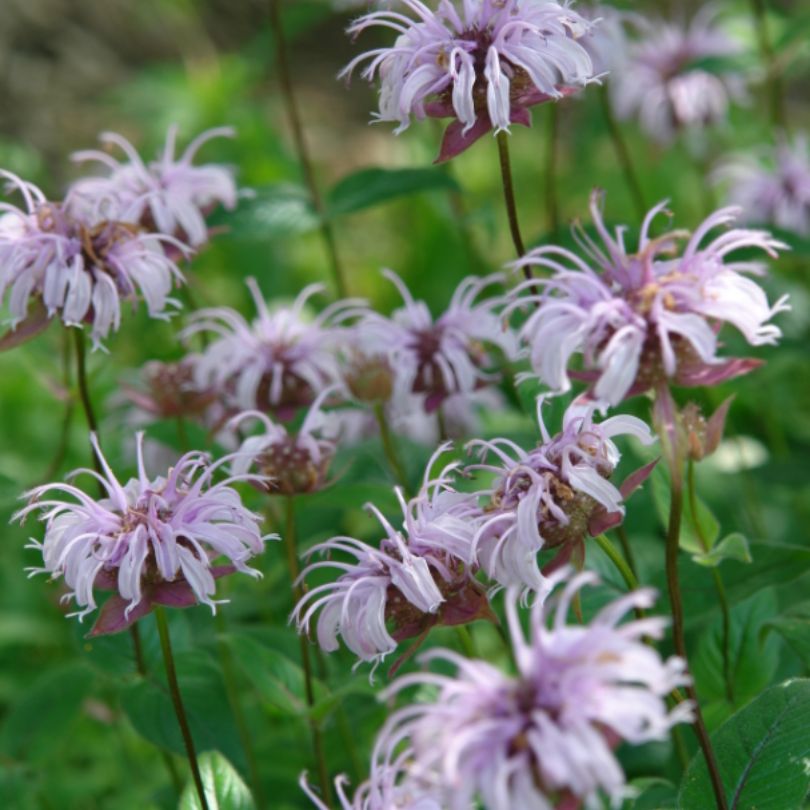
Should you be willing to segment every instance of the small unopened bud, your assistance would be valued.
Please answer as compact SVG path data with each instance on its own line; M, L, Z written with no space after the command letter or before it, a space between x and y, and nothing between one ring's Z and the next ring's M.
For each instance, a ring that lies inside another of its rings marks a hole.
M217 398L216 390L209 388L200 388L195 384L192 363L185 360L176 363L150 362L143 367L142 376L145 386L145 391L122 385L122 390L129 400L158 418L188 417L201 415Z
M286 495L304 494L318 491L324 486L333 456L333 452L328 451L321 442L320 452L315 456L306 448L301 446L295 437L287 437L286 441L279 442L266 449L256 460L256 465L263 476L267 476L270 480L267 486L270 491Z
M703 415L699 406L694 403L690 403L681 411L681 421L686 443L686 457L691 460L698 461L713 453L717 448L723 436L727 414L734 397L732 395L720 405L708 420Z
M394 375L387 358L380 355L355 354L351 359L346 376L346 384L353 397L361 402L370 404L386 402L392 397Z

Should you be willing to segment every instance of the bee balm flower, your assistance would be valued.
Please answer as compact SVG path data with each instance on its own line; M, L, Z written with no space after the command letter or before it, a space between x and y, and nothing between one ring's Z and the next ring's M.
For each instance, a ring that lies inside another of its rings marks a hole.
M72 158L77 161L96 161L111 170L107 177L82 179L72 185L71 196L74 207L89 213L102 211L111 203L126 211L128 220L146 228L177 236L196 248L209 240L205 216L217 203L230 210L236 205L237 191L232 172L224 166L214 165L194 166L191 161L203 144L215 137L233 137L235 131L228 127L215 128L204 132L191 142L179 159L175 159L177 126L170 126L163 153L158 161L147 165L127 139L115 133L103 133L99 139L107 146L118 146L129 160L123 164L104 150L88 150L75 153Z
M80 326L87 322L91 323L91 336L95 347L120 325L121 303L143 297L151 317L167 319L166 307L178 304L170 295L173 284L183 282L183 275L163 247L167 244L181 253L188 253L187 246L167 234L149 233L128 221L117 218L118 211L108 210L109 219L86 219L72 214L69 198L65 203L49 202L38 188L7 172L0 172L23 195L25 210L6 204L0 206L0 300L8 293L7 303L14 326L26 319L32 299L43 306L48 319L58 313L66 326Z
M398 787L429 785L446 810L465 810L478 806L496 810L511 808L602 807L601 791L618 805L626 794L625 776L613 750L621 741L634 745L665 739L673 725L691 720L691 706L685 702L669 713L664 699L673 688L688 682L683 661L675 657L664 662L656 650L643 642L645 636L661 638L667 620L657 617L618 624L630 608L649 608L655 599L653 591L639 590L606 605L588 625L566 623L570 603L584 586L598 580L587 572L570 579L556 598L536 602L531 614L529 638L525 639L518 614L516 590L510 591L505 602L518 673L513 677L482 660L470 660L450 650L432 649L420 656L423 662L440 661L455 668L454 676L422 671L399 678L383 695L387 698L415 685L432 688L437 694L430 702L408 705L391 716L378 737L374 750L375 770L390 779L389 770L399 771Z
M246 565L251 557L264 551L264 541L275 536L262 536L259 527L260 517L245 508L231 482L249 479L247 475L233 476L217 484L211 483L215 471L233 457L226 457L211 465L204 453L190 452L183 456L165 477L149 478L143 466L143 433L137 433L138 475L122 486L106 461L93 434L90 439L104 471L103 477L90 470L75 470L97 478L107 495L95 500L71 483L52 483L34 488L26 494L30 503L14 516L20 520L37 511L46 528L42 543L32 538L30 547L42 552L44 565L30 572L63 576L78 607L79 619L96 609L94 588L116 591L103 606L92 635L121 631L150 611L153 603L183 608L201 602L215 610L215 578L237 571L260 577L260 572ZM220 557L228 562L224 566L213 565ZM68 495L72 500L62 500L59 495Z
M508 130L511 123L530 124L529 107L546 101L557 100L584 86L594 78L590 56L578 41L588 30L591 24L568 6L542 0L464 0L462 7L450 0L441 0L434 12L421 0L401 0L416 19L393 10L377 10L360 17L348 29L354 36L374 25L392 29L399 34L393 47L378 48L356 57L340 75L349 75L361 63L368 62L362 74L371 81L378 74L381 82L378 120L399 122L397 134L408 127L412 117L455 117L446 131L439 160L447 160L465 149L490 130Z
M740 249L757 249L774 258L785 246L765 231L729 228L741 211L728 207L711 214L693 233L672 230L652 239L649 234L652 221L665 210L663 202L651 210L643 222L636 252L628 252L622 228L613 235L605 227L599 205L600 195L593 193L590 208L601 246L580 231L577 238L590 263L563 247L546 246L535 249L517 263L551 269L551 278L522 283L520 291L542 285L544 291L526 298L539 304L520 329L520 335L527 349L534 373L553 390L566 391L570 388L569 366L574 355L582 354L584 371L571 374L593 382L593 396L614 406L628 396L643 392L668 379L685 386L713 385L758 366L757 360L719 358L717 333L724 322L733 325L752 346L776 344L782 332L769 320L788 308L786 295L770 306L763 288L745 274L762 274L764 266L751 260L730 261L729 255ZM713 230L726 228L707 241Z

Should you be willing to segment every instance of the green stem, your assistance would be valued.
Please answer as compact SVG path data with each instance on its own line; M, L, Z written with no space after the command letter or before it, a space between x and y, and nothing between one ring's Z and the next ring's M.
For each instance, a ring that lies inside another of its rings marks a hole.
M630 153L612 109L608 90L606 84L599 87L599 93L603 116L607 125L618 161L621 166L627 188L633 201L638 216L641 221L646 215L647 207L638 177Z
M727 701L733 704L734 700L730 661L731 655L730 647L731 643L731 624L730 609L723 581L717 566L711 568L716 591L722 614L722 653L724 682ZM698 511L694 463L690 458L687 468L687 488L689 505L692 519L698 539L703 550L706 554L710 549L709 544L703 533L702 526L698 516Z
M285 496L286 529L284 533L284 542L295 603L297 604L305 593L304 585L298 582L300 572L298 561L295 520L295 503L294 496ZM314 754L318 771L322 797L327 806L332 808L331 789L320 727L317 721L310 716L309 722ZM307 705L311 708L315 705L314 684L308 641L305 634L299 633L300 652L305 679L305 689Z
M678 557L680 546L680 534L683 505L683 484L680 464L676 461L670 464L671 478L671 498L666 543L666 575L672 613L673 642L676 654L689 666L684 631L684 615L678 568ZM697 738L706 762L718 810L727 810L726 798L716 759L704 720L694 685L690 682L685 689L694 706L695 716L694 726ZM662 443L666 444L667 436L661 436Z
M508 142L509 136L506 132L500 131L496 135L504 197L511 236L518 258L522 258L526 252L518 221ZM533 278L530 266L524 266L523 270L527 279Z
M605 534L601 534L593 538L603 551L609 558L631 591L638 589L639 584L632 570L621 554L610 541Z
M383 403L379 402L374 404L373 409L379 428L384 453L389 466L397 482L407 497L410 496L410 488L404 466L399 456L394 438L390 430Z
M623 524L621 524L615 528L616 535L619 539L625 559L627 563L637 580L638 578L638 574L634 556L630 542Z
M339 297L347 297L347 287L343 268L339 256L333 229L328 219L315 175L294 91L281 18L280 0L270 0L271 27L275 37L280 85L297 153L319 222L321 235L331 268L334 284Z
M89 430L98 437L98 425L90 396L86 365L86 346L83 329L77 327L70 327L74 335L77 378L80 399L86 419ZM91 446L94 467L99 476L103 476L103 469L101 461L96 452ZM98 485L100 496L106 497L106 491L103 485L99 480Z
M752 9L754 20L754 26L757 34L760 51L766 70L770 112L772 123L775 127L787 131L787 118L785 108L783 88L774 50L770 38L766 10L765 0L752 0Z
M436 410L437 424L440 442L446 442L449 437L445 413L441 404Z
M180 692L172 649L168 623L164 608L158 605L154 609L171 698L183 739L190 765L195 786L200 802L201 810L209 810L208 804L201 776L196 752L187 717Z
M228 628L224 612L218 611L215 617L218 633L218 649L221 667L226 694L235 722L242 747L246 758L251 781L251 786L258 810L262 810L268 806L264 795L256 756L251 733L242 708L235 667L231 650L226 641Z
M458 625L455 629L461 646L465 656L471 659L475 659L479 657L477 653L474 641L471 634L466 626L462 625Z
M559 108L557 104L553 103L548 106L548 142L546 155L545 178L545 200L549 234L554 240L558 237L560 218L559 203L557 187L557 171L559 148Z

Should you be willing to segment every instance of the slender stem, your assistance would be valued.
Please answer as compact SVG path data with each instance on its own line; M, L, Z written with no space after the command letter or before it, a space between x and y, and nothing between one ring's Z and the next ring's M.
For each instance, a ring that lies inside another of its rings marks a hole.
M383 404L378 402L373 405L374 412L379 428L384 454L397 482L402 488L406 496L410 496L410 491L407 474L398 453L395 441L390 429Z
M193 779L200 802L201 810L209 810L208 804L201 776L196 752L187 717L180 692L172 649L167 618L163 607L158 605L154 609L170 694L175 712L184 742L192 773Z
M683 607L677 563L680 545L680 534L683 505L683 484L680 465L676 462L670 465L672 481L671 486L671 497L666 546L666 569L668 589L671 604L673 623L673 640L676 654L688 664L687 650L685 640ZM705 758L718 810L727 810L726 798L716 759L704 721L694 685L691 683L684 688L694 705L695 717L694 726L698 741ZM662 441L666 441L666 437L662 437Z
M503 131L499 131L496 136L505 202L511 237L517 254L519 258L523 257L526 251L520 231L517 213L511 167L508 141L509 135ZM528 279L532 278L532 272L530 267L524 266L524 273Z
M336 290L339 297L347 297L347 287L342 265L339 256L333 229L328 219L315 175L294 91L281 18L281 0L270 0L271 27L275 37L280 85L299 160L312 201L320 222L320 231L330 264Z
M441 404L436 410L437 425L440 442L446 442L449 437L447 423L445 413Z
M74 333L77 377L80 399L90 432L98 435L98 425L90 396L86 366L86 345L83 330L77 326L70 329ZM103 470L101 461L96 452L91 446L94 467L97 473L103 477ZM106 497L106 492L100 480L98 484L100 494Z
M75 399L71 386L71 367L72 363L71 350L72 345L66 330L61 331L61 359L62 383L65 394L63 417L55 453L41 482L46 483L51 481L59 470L66 455L70 438L70 431L75 404Z
M230 648L225 640L227 633L227 621L223 612L217 611L215 618L219 637L218 642L218 649L221 667L226 694L236 725L241 744L246 757L253 793L258 810L262 810L268 806L263 792L259 769L251 733L246 720L239 697L239 692L233 657Z
M733 686L730 669L731 621L729 604L721 575L717 567L713 567L712 571L714 583L721 609L722 617L722 648L723 670L726 698L730 703L734 703ZM703 533L703 529L698 516L698 510L694 464L690 458L687 468L687 486L688 500L692 519L699 542L705 553L710 550L708 542Z
M639 219L643 219L647 211L647 207L638 177L630 153L612 109L607 87L603 85L598 88L603 115L609 131L617 158L621 166L627 188L633 201Z
M767 19L765 0L752 0L752 8L754 19L754 25L757 35L762 59L765 64L771 120L773 125L782 130L787 130L787 119L784 100L784 93L774 50L771 42Z
M456 628L456 632L461 646L465 656L471 659L475 659L479 657L477 653L473 638L467 627L463 625L458 625Z
M635 575L638 580L638 574L634 556L631 545L624 526L621 524L615 528L616 535L619 539L625 559L634 575Z
M557 104L553 103L548 106L548 142L546 155L545 176L545 200L549 234L556 239L559 231L560 216L557 186L557 173L559 146L559 108Z
M611 542L605 534L601 534L594 537L595 541L611 561L624 580L630 591L638 589L639 584L634 573L621 554Z
M293 496L285 496L286 529L284 533L284 542L294 598L296 605L306 592L303 584L298 582L300 573L298 562L295 521L295 501ZM310 716L309 720L313 749L318 771L322 797L327 806L331 808L331 789L320 727L316 720ZM305 689L307 705L311 708L315 705L314 684L308 641L304 633L299 633L300 650L305 679Z

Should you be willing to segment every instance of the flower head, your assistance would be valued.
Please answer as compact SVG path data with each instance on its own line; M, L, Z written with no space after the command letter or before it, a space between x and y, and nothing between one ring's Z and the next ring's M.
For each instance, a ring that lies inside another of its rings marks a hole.
M306 631L312 618L320 611L317 626L318 642L323 649L330 652L338 648L337 635L341 635L346 645L364 661L378 661L396 648L398 641L426 633L435 623L455 624L464 623L487 614L484 592L470 576L469 566L475 523L470 518L476 508L470 497L453 491L451 473L458 465L448 465L436 479L429 479L432 462L448 446L440 446L429 464L422 488L417 496L406 502L400 490L396 490L404 515L402 530L398 530L372 504L367 506L383 527L384 535L377 548L350 537L340 536L313 547L308 554L340 552L354 558L352 563L331 559L310 563L302 574L302 579L321 568L332 568L341 572L336 580L313 588L299 602L293 614L300 629Z
M578 41L591 25L568 6L541 0L464 0L462 8L450 0L440 0L434 12L421 0L401 0L414 17L387 9L370 12L356 20L348 29L355 36L373 25L393 29L398 35L393 47L378 48L355 57L341 75L349 75L360 63L367 62L362 75L372 81L377 74L381 83L378 120L398 122L397 134L409 126L412 116L420 120L427 116L456 118L446 132L439 160L448 159L465 149L489 130L508 130L511 123L530 124L528 107L542 102L556 100L580 88L594 78L590 57Z
M291 416L297 408L311 404L320 392L339 380L335 348L339 340L338 324L361 311L361 301L350 299L332 304L312 319L304 312L311 297L324 289L317 284L306 286L290 306L270 310L255 280L251 278L247 282L259 316L251 324L234 310L226 307L202 309L193 314L181 335L185 340L197 333L212 332L216 337L195 361L195 379L198 386L218 389L233 408L241 410L269 410L284 418Z
M616 525L624 512L623 499L644 479L631 476L629 486L618 487L609 480L620 460L620 454L612 439L619 435L631 435L648 445L655 441L647 425L637 418L626 415L615 416L598 423L593 422L594 406L574 402L565 412L562 431L553 437L547 431L541 416L542 398L538 401L538 419L543 442L527 452L508 439L474 440L467 447L479 449L483 461L494 455L496 463L483 462L472 467L494 473L495 477L490 487L480 492L482 517L474 539L475 560L492 579L504 586L518 585L540 593L547 589L549 581L538 566L537 555L541 549L559 548L558 557L550 565L556 568L580 548L587 534L595 534L594 525Z
M297 433L292 435L281 425L275 423L261 411L246 411L230 420L228 426L231 430L247 419L257 419L265 429L263 434L249 437L243 442L230 467L235 475L243 475L254 465L261 473L264 486L270 491L290 495L316 491L323 487L336 447L335 441L327 436L329 424L328 416L321 409L323 402L335 390L331 388L322 392L312 405Z
M655 617L618 624L630 608L652 606L655 592L642 589L607 604L588 625L566 623L571 601L584 586L598 581L594 574L586 573L571 578L554 599L536 602L531 613L529 639L525 638L518 614L517 591L510 591L505 602L518 673L510 677L485 661L467 659L450 650L434 649L422 654L421 661L443 661L457 668L453 676L423 671L402 677L385 692L386 697L415 685L435 688L437 696L430 702L408 705L391 716L378 737L374 754L376 769L400 771L399 787L428 785L448 810L467 810L477 802L492 810L529 807L547 810L579 801L589 808L602 807L600 791L618 804L626 794L625 775L612 750L622 741L634 745L665 738L674 724L691 720L691 707L687 702L668 713L665 698L672 689L688 682L683 661L675 657L663 662L657 651L643 642L645 636L661 638L667 620Z
M682 130L696 130L722 122L726 117L731 100L743 98L744 83L742 77L734 71L712 72L698 65L703 60L727 57L738 53L740 48L716 23L716 6L706 5L687 26L659 20L647 20L637 14L631 18L642 29L640 38L628 46L623 62L611 75L610 85L612 100L618 116L624 119L637 115L643 130L656 141L666 143Z
M396 286L405 304L388 318L373 312L368 312L355 328L384 355L395 374L394 398L406 398L413 393L425 395L425 409L434 412L448 396L458 393L470 394L477 389L497 381L497 376L488 370L494 364L490 349L495 346L510 358L516 353L517 346L514 333L505 326L496 312L502 302L500 296L475 302L482 290L501 279L499 275L482 278L470 277L462 281L456 290L446 311L434 320L425 302L415 300L400 278L391 271L384 271L385 276Z
M111 218L91 221L72 215L70 203L50 203L38 188L7 172L0 173L22 194L25 210L6 203L0 206L0 300L8 293L7 303L13 328L26 319L32 299L41 305L48 319L58 313L66 326L80 326L89 321L94 346L98 347L111 330L117 330L120 323L122 301L144 298L150 317L167 318L167 307L178 303L169 296L173 285L183 281L183 275L163 247L167 245L187 254L186 246L169 235L145 232L131 222L117 218L114 211L108 212Z
M386 779L379 771L372 780L368 780L360 785L351 799L347 794L347 779L341 775L334 780L336 794L343 810L443 810L434 792L412 785L399 786L393 783L397 772L389 768L391 778ZM318 810L328 810L328 806L316 795L307 781L307 776L304 772L299 779L299 785Z
M788 308L785 295L772 306L760 286L745 274L762 274L762 264L748 260L728 261L729 254L741 249L757 249L774 258L785 246L766 232L730 227L740 210L726 207L710 215L693 233L672 230L652 239L649 233L653 220L665 210L663 202L651 210L643 222L636 252L627 251L622 227L613 234L604 226L597 192L591 197L591 212L602 246L579 230L578 241L590 264L568 249L550 245L533 250L517 264L538 266L552 270L551 278L523 283L519 289L543 286L545 291L528 298L540 304L522 326L520 336L525 343L535 375L556 391L570 389L569 365L574 354L582 354L584 371L576 375L593 382L593 396L614 406L631 394L641 393L668 379L685 386L710 385L751 370L758 361L718 358L718 331L724 322L733 325L752 346L775 344L781 335L779 328L769 322L774 315ZM721 233L706 241L713 230L726 227Z
M729 202L740 207L747 222L771 225L804 236L810 235L810 143L806 134L796 135L792 142L783 137L775 147L763 148L753 155L737 155L722 163L714 173L715 180L729 183L728 196Z
M32 538L30 547L42 552L44 566L30 571L64 577L81 618L96 609L94 588L116 591L106 602L92 633L118 632L150 611L153 603L181 607L203 602L215 610L215 578L236 571L259 577L261 573L247 565L250 558L263 551L265 539L258 528L261 518L246 509L231 482L249 479L246 475L233 476L215 484L211 481L217 469L232 458L227 456L213 464L200 451L185 454L165 477L149 478L143 465L143 433L137 434L138 475L122 485L106 461L94 434L90 438L104 476L87 469L75 470L71 478L83 472L99 481L107 495L95 500L71 483L50 483L25 493L30 503L14 516L20 520L37 511L46 528L42 543ZM226 558L227 566L214 566L218 558Z
M71 188L71 205L86 216L98 216L110 205L126 212L127 221L139 224L147 229L174 235L196 248L209 240L205 216L216 204L231 209L236 205L237 191L232 172L227 167L213 164L195 166L192 162L200 146L215 137L234 137L234 130L228 127L207 130L193 140L179 158L175 158L177 126L172 125L169 129L163 153L158 161L146 164L128 140L114 132L103 133L99 138L106 147L118 146L124 153L128 162L118 161L106 151L88 150L75 153L72 158L77 161L96 161L109 169L109 176L87 178L77 181Z

